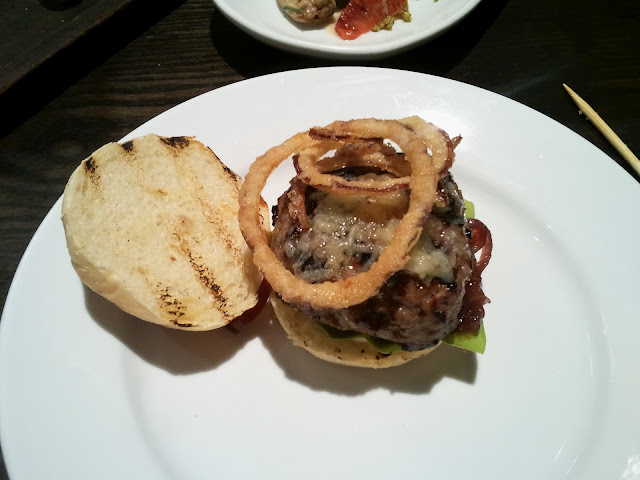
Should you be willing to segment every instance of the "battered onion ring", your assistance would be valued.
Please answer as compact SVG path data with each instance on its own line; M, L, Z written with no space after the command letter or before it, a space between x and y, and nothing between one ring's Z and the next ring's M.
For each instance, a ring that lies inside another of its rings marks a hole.
M294 166L298 177L305 183L328 193L338 193L348 195L380 195L396 190L409 188L410 176L402 176L395 178L356 180L349 180L326 172L338 170L346 166L373 167L396 174L407 170L400 163L408 164L404 158L399 156L391 158L379 152L356 156L340 156L320 158L335 147L322 142L319 146L303 149L299 155L294 156Z
M360 180L350 180L320 171L318 168L323 156L328 152L336 147L336 141L355 142L362 144L363 149L369 148L375 138L341 134L332 131L326 128L316 128L311 130L310 135L314 138L321 140L319 144L303 149L294 159L294 164L298 177L306 183L320 190L330 193L340 192L347 195L379 195L401 189L408 189L410 177L406 176L376 180L372 179ZM419 117L415 116L398 120L403 124L414 130L431 150L434 164L439 172L447 172L453 164L455 146L461 141L457 138L456 145L451 141L447 133L441 129ZM355 165L360 166L371 166L387 169L383 160L384 156L360 155L360 159Z
M455 137L456 141L455 146L445 131L417 116L413 116L398 120L416 132L431 149L434 166L441 175L449 170L453 164L454 158L454 148L461 142L461 137Z
M395 142L403 151L412 171L410 182L411 195L408 210L398 225L390 242L368 271L343 280L310 284L299 278L285 268L268 245L266 232L261 226L259 212L261 193L269 176L277 166L301 149L316 146L318 141L311 139L308 132L299 133L280 145L272 148L254 162L246 176L239 195L239 224L246 241L254 254L254 262L275 291L288 303L308 305L315 309L330 308L346 308L363 302L375 294L392 274L403 268L413 247L420 237L424 220L429 214L435 198L438 173L422 139L408 127L394 120L361 119L344 122L339 120L326 127L342 137L352 135L387 138Z
M389 172L397 177L407 177L407 186L411 170L403 155L398 153L391 155L386 155L380 152L360 156L351 154L347 155L341 154L330 157L323 158L317 162L317 167L321 173L326 173L340 170L349 167L373 167L383 171Z

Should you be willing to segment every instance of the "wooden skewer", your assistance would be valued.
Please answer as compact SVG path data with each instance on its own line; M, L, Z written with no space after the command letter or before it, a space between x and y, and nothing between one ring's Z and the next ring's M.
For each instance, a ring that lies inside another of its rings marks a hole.
M580 109L586 116L598 129L616 149L637 173L640 175L640 161L622 141L618 136L587 103L570 88L565 84L563 84L564 87Z

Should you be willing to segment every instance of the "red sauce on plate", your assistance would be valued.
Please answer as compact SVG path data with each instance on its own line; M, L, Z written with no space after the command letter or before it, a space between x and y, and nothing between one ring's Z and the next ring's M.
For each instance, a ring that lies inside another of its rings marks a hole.
M347 40L352 40L357 38L361 35L370 31L376 26L382 23L387 17L396 15L401 12L407 4L407 0L350 0L342 12L337 22L335 29L340 38Z

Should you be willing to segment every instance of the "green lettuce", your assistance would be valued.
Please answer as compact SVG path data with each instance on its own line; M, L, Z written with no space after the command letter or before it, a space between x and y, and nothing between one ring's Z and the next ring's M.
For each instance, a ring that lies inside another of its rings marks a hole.
M483 354L486 346L486 337L484 328L484 324L481 324L478 334L458 332L453 332L443 339L444 342L453 346L477 353Z

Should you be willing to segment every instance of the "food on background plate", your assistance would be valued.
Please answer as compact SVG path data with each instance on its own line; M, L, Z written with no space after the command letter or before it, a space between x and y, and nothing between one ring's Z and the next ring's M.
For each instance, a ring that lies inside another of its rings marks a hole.
M62 207L62 217L67 245L74 269L87 286L125 311L144 320L171 328L193 330L209 330L222 327L256 305L262 277L251 261L251 254L241 234L237 220L240 177L221 162L211 150L192 137L162 137L151 134L119 144L111 143L103 146L82 162L72 174L65 189ZM266 203L261 214L268 223Z
M257 159L250 168L240 192L239 226L254 255L254 262L273 288L272 302L277 318L293 342L324 360L347 365L378 368L398 365L429 353L443 341L478 351L484 351L484 306L488 301L481 288L481 273L491 259L491 233L481 221L464 217L467 206L449 170L454 162L454 150L461 138L450 139L447 133L416 116L400 120L362 119L336 122L296 134ZM274 209L272 233L263 228L260 212L261 192L274 168L291 157L297 173Z
M385 29L390 30L396 19L401 19L405 21L411 21L411 16L409 12L407 0L350 0L342 12L336 24L335 29L339 37L345 40L353 40L365 33Z
M329 21L336 9L336 0L278 0L278 4L285 13L295 21L303 23L323 23Z
M372 31L376 32L384 29L391 30L395 21L399 19L409 22L411 18L407 0L349 0L341 12L335 26L336 33L342 40L353 40L364 34ZM325 23L331 21L336 10L336 0L278 0L278 4L284 13L285 13L295 21L302 23Z

